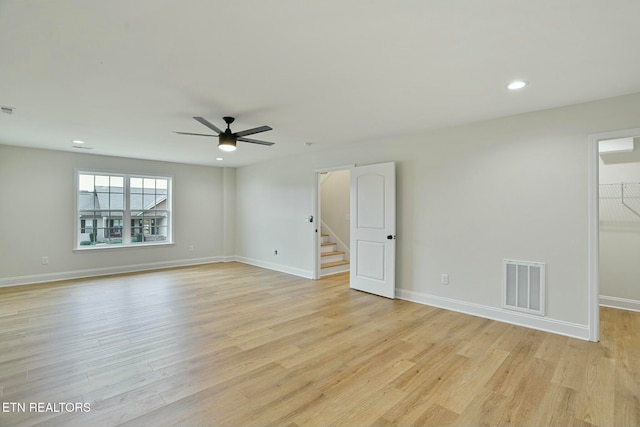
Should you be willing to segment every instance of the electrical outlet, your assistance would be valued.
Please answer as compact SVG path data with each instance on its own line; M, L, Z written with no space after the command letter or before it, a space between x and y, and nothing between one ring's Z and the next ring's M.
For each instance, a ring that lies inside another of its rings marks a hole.
M449 283L449 276L450 275L442 273L444 274L441 274L441 281L440 281L442 285L448 285Z
M48 256L43 256L41 259L41 264L44 265L48 265L49 261Z

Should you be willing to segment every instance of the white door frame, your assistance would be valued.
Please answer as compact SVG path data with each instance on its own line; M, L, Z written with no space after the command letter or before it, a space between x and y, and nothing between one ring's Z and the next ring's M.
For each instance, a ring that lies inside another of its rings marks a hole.
M315 280L319 280L321 271L320 264L320 241L321 219L321 192L320 185L321 181L320 176L324 173L336 171L350 170L356 166L356 164L349 164L344 165L315 169L315 181L313 199L313 211L315 227L313 228L314 232L313 245L314 243L313 254L313 263L312 278Z
M630 129L606 132L589 135L588 156L589 165L588 170L589 187L588 202L588 268L589 306L589 340L595 342L599 341L600 335L599 312L599 236L599 157L598 144L601 140L640 136L640 128Z

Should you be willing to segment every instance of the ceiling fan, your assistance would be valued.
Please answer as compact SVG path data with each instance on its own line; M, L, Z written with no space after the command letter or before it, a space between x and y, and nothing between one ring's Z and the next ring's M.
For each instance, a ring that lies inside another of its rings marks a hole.
M197 121L216 132L218 134L216 135L182 132L174 131L175 133L185 135L191 135L213 137L218 137L219 139L218 148L224 151L234 151L236 148L236 142L239 141L270 146L275 144L273 142L269 142L246 138L245 136L267 131L272 130L272 128L268 126L261 126L234 133L230 129L229 125L235 121L234 117L223 117L223 119L227 125L227 129L223 131L203 117L192 117Z

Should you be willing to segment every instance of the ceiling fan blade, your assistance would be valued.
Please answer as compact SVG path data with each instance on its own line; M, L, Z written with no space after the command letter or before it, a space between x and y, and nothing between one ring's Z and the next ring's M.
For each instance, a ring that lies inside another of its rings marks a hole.
M262 126L254 128L234 133L237 137L241 137L253 134L267 131L272 130L272 128L268 126Z
M222 130L221 130L216 126L211 123L207 120L202 117L193 117L194 119L202 124L207 127L213 130L219 134L223 132Z
M177 134L188 135L202 136L211 137L217 137L218 135L201 134L197 133L182 132L176 131L172 131Z
M240 137L236 139L239 141L245 142L258 144L270 146L274 145L276 143L252 139Z

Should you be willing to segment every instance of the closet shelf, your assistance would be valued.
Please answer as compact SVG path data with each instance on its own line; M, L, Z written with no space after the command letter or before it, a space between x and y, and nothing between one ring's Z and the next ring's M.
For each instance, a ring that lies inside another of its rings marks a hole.
M599 184L599 200L600 220L601 224L612 224L636 226L640 226L640 182L622 182L610 184Z

